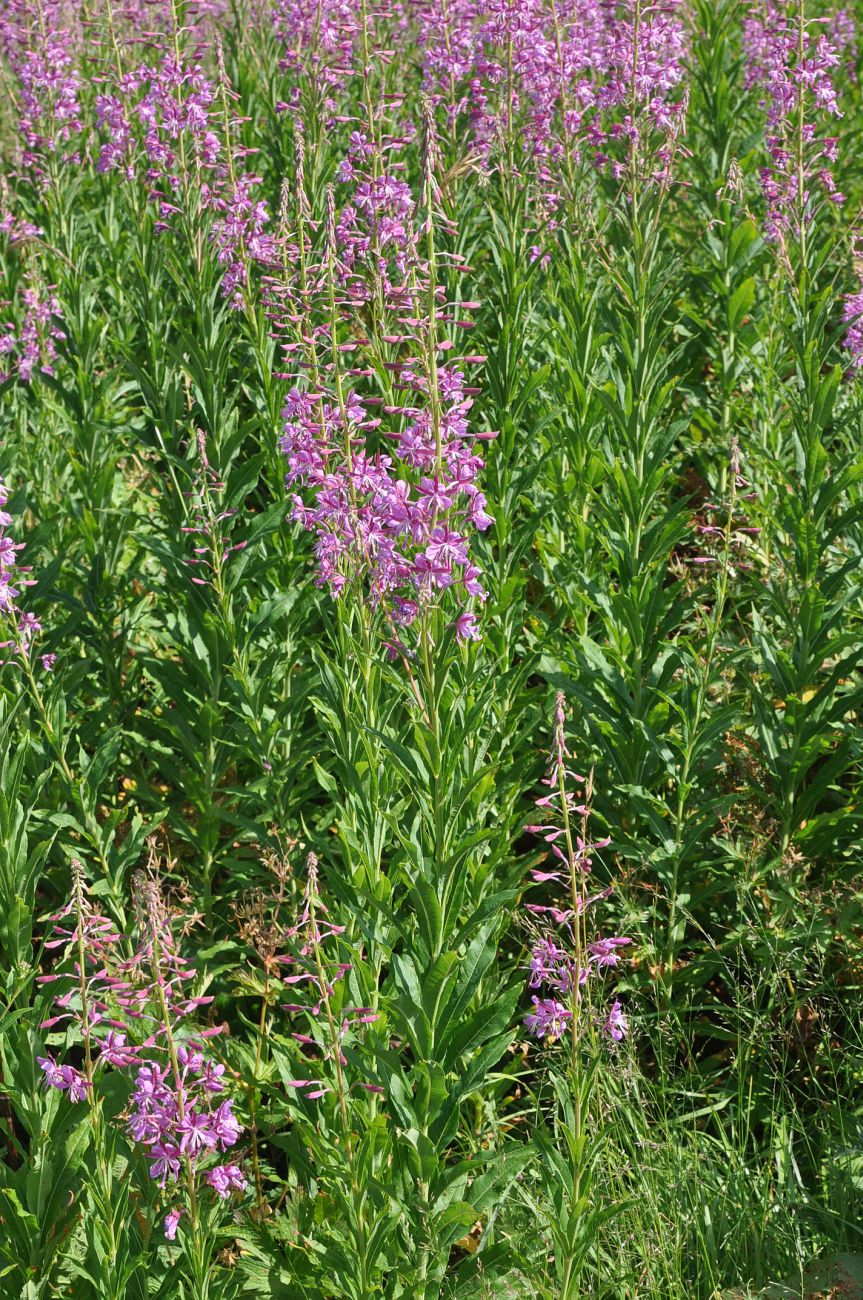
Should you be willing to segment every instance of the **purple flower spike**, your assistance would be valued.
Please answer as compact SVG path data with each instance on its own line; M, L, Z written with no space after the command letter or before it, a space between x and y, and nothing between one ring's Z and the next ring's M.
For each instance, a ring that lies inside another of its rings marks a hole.
M533 1010L523 1020L528 1031L539 1040L551 1044L570 1032L577 1037L580 1032L582 998L592 997L588 987L604 973L619 967L621 951L632 942L628 937L598 937L585 941L584 919L599 902L611 895L611 886L590 891L588 885L595 854L610 844L609 838L591 839L588 832L593 788L592 773L587 779L571 769L565 734L565 699L559 692L556 700L553 742L544 784L549 792L534 800L542 812L542 822L525 828L541 836L556 861L553 871L533 870L531 874L536 885L566 887L569 906L559 907L552 904L526 904L534 934L529 967L529 988L539 992L532 996ZM619 1001L615 1000L602 1031L619 1042L628 1026Z
M64 950L55 957L56 971L44 981L58 985L54 1001L62 1014L58 1017L77 1029L84 1044L88 1075L47 1055L36 1058L46 1086L68 1092L71 1101L83 1101L106 1069L134 1070L134 1083L126 1120L128 1134L142 1149L151 1179L163 1189L188 1178L203 1180L218 1151L236 1145L242 1131L229 1098L214 1100L227 1089L226 1066L210 1057L208 1042L220 1029L212 1025L192 1035L189 1017L211 998L191 996L197 975L177 949L170 915L153 872L137 881L142 925L132 957L119 953L120 936L111 921L93 911L80 862L72 860L72 899L53 919L52 935L45 947ZM240 1191L245 1179L235 1164L219 1183ZM173 1208L165 1219L166 1236L173 1241L182 1208ZM144 1042L130 1044L133 1024ZM115 1019L117 1006L127 1015L128 1024Z

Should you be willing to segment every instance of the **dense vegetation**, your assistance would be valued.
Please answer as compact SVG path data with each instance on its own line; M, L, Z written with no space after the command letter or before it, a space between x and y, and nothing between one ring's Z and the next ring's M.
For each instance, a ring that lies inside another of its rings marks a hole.
M855 249L863 191L857 14L796 0L295 0L0 0L0 473L0 763L0 1294L10 1300L598 1296L673 1300L851 1294L860 1277L863 1140L860 908L863 607L863 299Z

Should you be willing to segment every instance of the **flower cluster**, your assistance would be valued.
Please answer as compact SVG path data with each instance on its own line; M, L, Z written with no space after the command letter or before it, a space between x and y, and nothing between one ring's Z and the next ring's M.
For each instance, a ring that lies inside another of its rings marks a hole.
M477 480L484 465L477 443L494 435L473 433L467 421L476 390L468 385L465 368L483 357L452 357L448 329L472 327L449 310L437 265L440 255L429 247L434 238L434 147L427 124L424 200L418 203L392 166L384 173L379 152L357 131L341 172L352 189L337 218L334 193L329 194L324 263L310 268L298 257L306 282L289 287L291 310L280 327L295 337L284 350L310 372L311 384L292 387L285 404L282 450L287 459L287 485L307 487L310 499L294 495L293 518L316 534L319 580L337 596L350 585L366 584L373 606L383 608L391 624L407 628L423 612L439 606L446 591L455 595L454 624L460 640L478 636L473 603L486 597L478 569L469 552L468 529L485 530L493 522ZM342 353L363 350L378 366L342 368ZM385 375L383 392L362 394L357 381L377 373ZM367 337L366 304L372 306L379 321L376 339ZM464 317L478 304L461 301L458 314ZM454 258L449 267L457 274L461 264Z
M85 1100L92 1085L81 1071L69 1065L59 1065L49 1053L46 1057L37 1056L36 1060L42 1071L45 1086L68 1092L69 1097L72 1102L79 1102Z
M73 32L63 23L63 16L57 5L47 5L43 12L43 24L27 39L23 34L11 60L19 85L19 128L24 141L24 164L41 176L49 157L64 163L79 161L80 153L67 147L84 129L80 99L81 79L72 51Z
M22 580L18 577L17 553L24 548L22 543L16 543L13 538L6 533L6 529L12 524L12 517L5 508L9 495L7 485L0 478L0 613L14 616L18 613L16 601L21 589L14 584Z
M664 180L671 153L668 142L656 142L656 134L672 136L682 116L685 100L675 96L683 77L685 30L678 0L651 6L632 0L618 7L599 0L561 0L553 6L537 0L458 0L442 9L432 5L424 14L421 26L425 83L436 103L442 103L450 121L467 113L475 155L488 166L504 141L518 141L500 161L507 167L531 168L544 208L553 212L572 180L573 170L586 158L620 176L626 168L625 160L614 156L616 140L647 157L650 150L652 177Z
M620 15L610 22L601 57L601 82L596 91L597 108L612 118L601 127L603 138L612 146L617 140L624 143L627 158L609 159L612 174L620 177L627 173L630 159L635 158L639 174L646 165L649 170L643 178L658 183L667 183L675 140L684 122L687 94L677 95L684 73L684 61L687 50L682 5L676 0L657 5L644 5L641 0L627 0ZM599 151L596 162L605 163L606 157Z
M247 282L249 261L270 268L277 260L277 244L272 232L268 230L269 214L267 203L253 195L252 190L261 183L261 178L250 174L243 174L214 196L211 206L218 215L213 224L212 237L219 263L226 268L221 287L224 296L230 298L234 307L243 308L243 290Z
M17 563L17 554L24 548L24 543L15 542L13 537L7 534L6 529L12 524L12 517L6 509L9 493L5 482L0 477L0 622L15 629L13 637L0 643L0 650L11 650L16 656L29 658L35 637L42 629L42 625L33 613L19 609L18 599L22 587L34 585L35 580L24 576L25 570ZM47 671L52 670L56 658L55 654L43 654L41 658L42 667Z
M67 337L58 322L60 305L52 289L41 289L33 284L21 290L23 317L19 329L10 321L0 326L0 364L4 358L14 365L14 370L0 370L0 382L10 379L14 372L23 383L31 383L34 373L53 374L58 343Z
M800 6L787 0L770 0L766 7L751 12L744 25L748 85L760 87L769 130L766 141L770 162L761 171L762 189L767 206L765 232L769 240L782 244L787 234L799 235L802 227L813 220L815 188L833 204L842 204L845 196L836 188L831 168L837 157L837 138L819 134L816 124L820 119L842 117L832 76L854 34L842 20L833 28L819 21L807 22Z
M179 1179L182 1159L186 1157L193 1170L200 1158L218 1150L225 1151L237 1143L242 1129L233 1113L231 1099L214 1102L214 1096L224 1091L224 1067L207 1059L197 1044L185 1043L176 1048L177 1070L172 1063L161 1066L153 1062L141 1065L137 1072L128 1127L133 1138L143 1146L150 1168L150 1176L162 1186Z
M10 245L31 241L39 238L43 232L39 227L23 218L17 217L8 209L0 213L0 234L8 239Z
M186 166L196 160L208 168L214 166L219 158L220 142L211 122L211 107L216 95L215 87L198 65L186 66L172 54L165 54L159 62L151 65L144 64L123 76L114 94L107 93L99 96L96 103L98 125L109 137L102 147L97 165L102 171L124 168L130 176L135 175L134 156L139 135L149 178L153 183L165 177L172 189L178 188L181 178L177 171L178 157ZM163 209L168 213L172 206L169 196L163 196Z
M593 1006L593 979L619 967L622 949L632 942L628 937L589 936L588 915L596 903L611 896L611 886L591 892L589 880L593 854L611 841L589 839L591 781L569 769L565 735L565 700L560 692L556 701L554 736L548 771L543 783L550 791L535 801L548 821L525 829L542 836L560 865L532 872L535 883L553 883L566 887L568 896L559 903L526 905L534 926L540 925L532 944L529 977L533 1008L524 1021L531 1035L552 1043L568 1033L579 1035L582 1005ZM624 1038L629 1026L621 1004L616 998L600 1023L603 1034L618 1042ZM579 798L570 787L572 783L583 788Z
M305 68L309 86L314 86L316 93L323 93L325 106L331 115L336 111L336 94L357 69L357 52L362 42L363 7L352 0L275 0L272 10L273 29L282 51L280 63L283 70L294 71ZM375 18L372 5L366 5L365 10L367 40Z
M62 948L70 969L40 977L40 983L59 983L63 989L54 997L55 1013L41 1025L47 1030L62 1022L76 1025L83 1047L83 1066L59 1064L50 1053L37 1058L46 1086L67 1092L71 1101L97 1100L95 1085L105 1068L136 1071L126 1127L147 1161L150 1177L163 1188L201 1176L221 1200L246 1187L246 1179L237 1164L212 1164L212 1158L236 1145L242 1131L226 1091L225 1066L207 1056L205 1044L219 1028L194 1032L185 1027L191 1013L212 999L188 994L186 987L197 975L176 948L170 916L152 875L139 882L141 936L132 957L122 957L123 937L110 919L94 911L88 896L81 864L73 860L71 899L54 918L46 949ZM166 1236L174 1238L182 1211L176 1207L165 1217ZM134 1025L139 1041L131 1041Z
M182 205L200 228L209 226L208 235L224 273L220 290L237 308L242 308L250 263L270 267L276 255L276 242L268 230L269 212L266 203L254 194L262 178L235 170L242 151L235 150L230 139L231 123L226 111L224 124L217 113L218 88L197 62L165 52L159 61L141 65L119 77L115 86L96 97L97 126L107 138L100 148L97 166L100 171L121 170L129 180L143 179L158 209L162 227L170 223ZM220 56L219 70L227 106L228 90Z
M856 370L863 366L863 283L857 292L846 296L843 303L843 320L847 327L843 342L844 346L851 356L851 369Z

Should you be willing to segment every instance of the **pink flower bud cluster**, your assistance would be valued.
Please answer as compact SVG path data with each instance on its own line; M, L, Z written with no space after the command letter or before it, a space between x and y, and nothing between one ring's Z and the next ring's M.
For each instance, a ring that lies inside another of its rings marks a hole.
M762 532L761 528L752 525L743 505L757 499L757 493L751 489L751 483L741 473L739 444L734 437L731 447L730 463L732 490L729 502L706 501L701 507L708 522L696 524L696 530L705 543L705 553L693 556L690 562L698 566L728 565L728 571L733 576L736 570L752 568L752 562L745 557L751 553L752 541Z
M544 816L544 823L525 827L529 832L540 835L558 862L549 870L533 870L533 881L566 887L568 896L559 903L527 905L526 910L539 929L532 945L529 973L529 988L538 992L532 995L533 1010L523 1020L532 1036L551 1043L576 1030L576 1017L583 999L593 1005L591 986L595 978L619 967L621 952L632 941L626 937L589 937L587 919L594 904L611 896L610 886L591 892L589 882L594 852L609 845L609 839L592 840L588 837L591 781L569 769L565 733L565 699L558 693L555 712L554 737L547 775L542 782L550 791L535 801ZM625 1036L629 1025L620 1003L616 998L601 1024L602 1033L618 1042ZM578 794L570 786L583 787Z
M225 487L208 460L205 434L201 431L197 431L198 467L193 489L188 495L192 505L191 522L181 528L181 532L193 538L197 544L193 548L193 557L188 560L189 564L205 572L207 576L194 576L191 581L198 586L211 586L218 578L224 564L232 553L245 549L247 541L233 542L225 525L238 514L235 509L223 509L220 504L220 497Z
M295 922L284 930L283 938L293 948L290 953L280 956L277 960L292 971L284 977L284 983L297 992L306 989L308 1001L285 1004L284 1009L293 1015L302 1013L307 1016L311 1033L294 1032L291 1037L306 1050L316 1050L333 1065L337 1082L343 1083L343 1068L349 1063L341 1047L350 1033L359 1026L376 1023L380 1016L370 1008L359 1006L344 1007L337 997L337 986L351 972L352 964L332 958L325 950L329 941L342 935L346 928L329 921L327 908L320 895L316 857L310 853L307 864L307 879L301 913ZM309 1100L315 1100L334 1090L332 1081L314 1077L294 1079L286 1084ZM359 1086L369 1092L382 1092L379 1086L360 1081Z

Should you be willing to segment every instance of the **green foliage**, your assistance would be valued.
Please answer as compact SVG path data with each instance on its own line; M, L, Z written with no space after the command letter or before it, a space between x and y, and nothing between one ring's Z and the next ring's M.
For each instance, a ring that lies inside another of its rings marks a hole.
M45 626L29 659L4 645L0 684L0 1295L11 1300L343 1300L523 1297L683 1300L809 1292L833 1259L862 1253L863 1085L859 1036L863 713L863 391L843 349L842 297L853 289L848 233L863 190L853 164L861 130L859 79L844 86L837 180L847 207L819 204L813 225L777 244L764 236L765 113L746 76L740 4L697 0L691 7L686 148L674 141L670 182L643 176L633 195L586 161L571 166L553 212L539 201L547 182L520 151L527 118L500 123L500 159L484 171L442 98L437 111L439 243L449 311L478 299L470 347L485 359L469 421L497 438L480 443L492 526L472 543L488 589L479 642L460 643L440 609L429 616L419 654L392 653L386 614L353 591L335 601L315 584L314 545L293 521L280 444L284 359L257 270L239 311L223 293L211 213L196 202L192 162L168 222L139 182L97 169L95 135L78 166L9 167L0 200L42 232L22 242L0 232L0 299L17 330L24 285L54 286L63 334L51 372L0 379L0 467L32 584L20 596ZM125 1130L130 1079L116 1071L98 1107L43 1088L35 1056L49 1049L79 1064L82 1047L67 1027L48 1026L53 952L41 942L69 896L69 858L83 859L94 900L120 926L135 928L135 870L160 853L165 885L182 910L199 994L245 1130L237 1152L251 1184L245 1196L203 1210L198 1233L164 1239L165 1195ZM593 864L598 887L614 884L608 924L635 940L618 972L633 1035L619 1050L595 1043L573 1070L553 1045L524 1041L531 925L522 896L545 847L529 834L555 690L566 692L574 767L593 774L596 814L611 842ZM304 51L289 60L271 24L239 2L226 6L220 46L201 55L234 90L223 99L234 151L250 150L273 214L303 155L309 256L324 248L327 197L356 121L419 93L421 68L389 56L334 88ZM313 1016L289 1009L284 975L313 853L341 974ZM369 303L368 338L343 350L381 407L397 405L393 346ZM423 140L410 134L404 180L423 180ZM80 93L90 113L105 68L100 52ZM1 117L0 138L10 159L15 126Z

